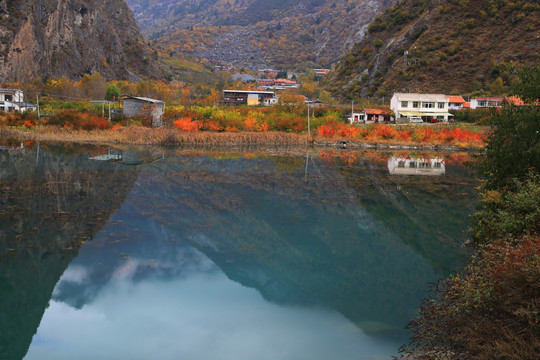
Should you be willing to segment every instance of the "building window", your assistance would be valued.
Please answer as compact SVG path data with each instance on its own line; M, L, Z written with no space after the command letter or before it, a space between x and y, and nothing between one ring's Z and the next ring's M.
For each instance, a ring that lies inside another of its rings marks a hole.
M444 109L445 108L445 104L443 102L439 102L438 104L438 108L440 109Z
M425 108L433 108L435 107L435 103L433 102L424 102L422 104L424 109Z
M415 161L411 161L409 164L409 167L412 168L416 168L417 166L416 167L416 163Z
M437 116L437 120L442 121L444 120L444 116Z
M412 107L415 108L419 108L419 103L420 102L417 101L413 102L413 103Z
M13 100L11 99L13 99L12 95L5 95L5 101L12 102Z
M398 168L404 168L405 166L405 161L402 160L398 162Z
M435 168L439 169L443 167L442 166L441 162L435 162L434 164L434 168Z
M401 107L403 108L407 108L408 106L408 102L406 101L401 101Z

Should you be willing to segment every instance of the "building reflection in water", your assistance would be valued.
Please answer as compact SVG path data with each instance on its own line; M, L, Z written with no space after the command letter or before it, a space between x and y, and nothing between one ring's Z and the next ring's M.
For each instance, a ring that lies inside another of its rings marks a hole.
M419 158L399 157L393 156L388 159L388 165L389 173L393 175L427 175L436 176L445 174L445 163L444 158L440 157L426 158Z

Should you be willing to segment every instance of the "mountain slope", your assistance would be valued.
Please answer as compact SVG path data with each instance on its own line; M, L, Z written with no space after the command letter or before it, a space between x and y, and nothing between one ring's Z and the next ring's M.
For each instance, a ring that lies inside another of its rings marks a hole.
M36 77L59 77L64 75L72 79L80 78L86 73L100 72L106 79L134 79L140 76L159 76L159 71L155 65L143 41L138 28L130 10L124 0L0 0L0 81L29 81Z
M280 67L284 69L303 69L310 66L326 67L339 59L345 51L363 36L369 23L387 7L393 4L397 0L295 0L291 1L277 0L270 1L252 0L203 0L185 1L166 0L158 3L145 0L127 0L146 38L151 40L161 56L172 57L179 53L190 55L203 59L254 69L265 66Z
M507 70L513 65L539 62L540 46L540 5L533 0L512 3L508 1L478 0L459 1L455 0L403 0L375 20L369 27L369 33L349 51L326 78L324 84L336 96L342 99L371 96L391 96L394 91L412 92L466 93L487 91L499 76L505 85L510 85L514 76Z

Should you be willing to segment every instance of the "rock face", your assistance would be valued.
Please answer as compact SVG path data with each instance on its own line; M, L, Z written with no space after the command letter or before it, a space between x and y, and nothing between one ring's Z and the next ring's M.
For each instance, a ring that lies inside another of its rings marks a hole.
M255 70L266 67L276 67L282 69L304 69L310 67L328 67L342 56L352 45L363 37L370 22L386 8L394 4L398 0L360 0L351 2L347 1L321 0L253 0L223 1L209 0L165 0L159 1L137 0L126 0L140 26L145 38L151 40L160 53L180 53L211 61Z
M99 72L107 79L134 79L138 77L159 76L159 71L143 41L136 23L130 10L124 0L0 0L0 82L10 82L14 81L27 82L37 77L45 78L65 76L72 79L80 79L84 74Z

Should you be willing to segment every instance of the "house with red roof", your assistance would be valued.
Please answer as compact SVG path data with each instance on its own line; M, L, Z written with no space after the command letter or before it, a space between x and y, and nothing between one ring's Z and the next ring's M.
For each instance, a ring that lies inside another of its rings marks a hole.
M359 112L353 112L348 119L350 124L361 123L378 123L389 122L393 121L393 114L392 110L388 109L365 108Z
M462 96L447 96L449 102L448 105L448 109L451 110L460 110L464 108L465 107L464 104L466 103Z

